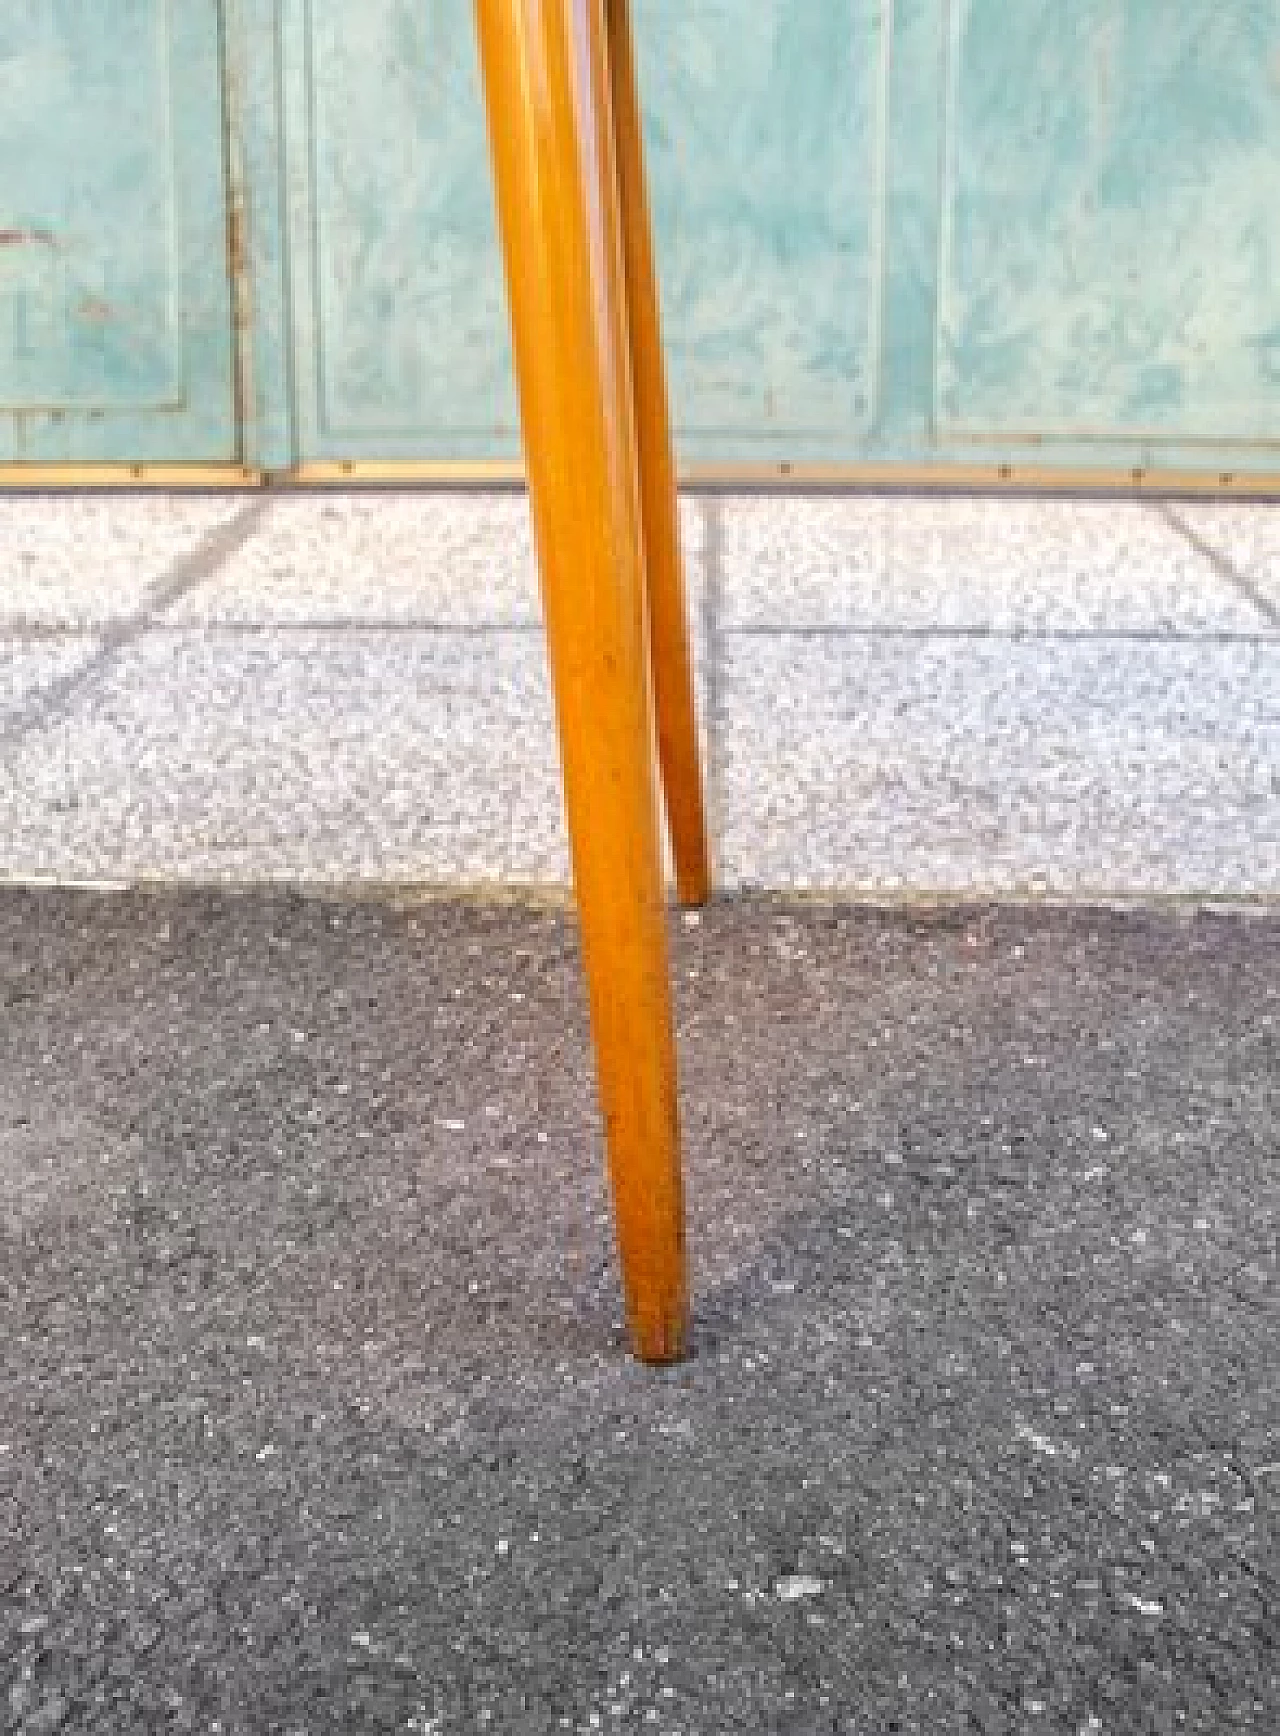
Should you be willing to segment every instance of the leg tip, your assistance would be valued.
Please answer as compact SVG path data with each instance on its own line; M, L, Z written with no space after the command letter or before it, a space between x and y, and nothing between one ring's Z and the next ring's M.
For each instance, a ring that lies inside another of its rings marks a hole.
M688 874L676 873L676 902L681 909L696 909L705 907L710 900L711 890L710 874L704 869Z
M688 1323L686 1318L662 1319L632 1323L631 1338L633 1352L637 1359L649 1365L668 1365L686 1360L690 1356Z

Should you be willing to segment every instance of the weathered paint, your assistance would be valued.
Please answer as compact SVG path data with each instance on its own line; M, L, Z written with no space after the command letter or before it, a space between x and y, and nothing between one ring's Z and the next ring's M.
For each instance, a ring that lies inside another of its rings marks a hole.
M883 153L890 12L887 0L827 0L817 7L788 0L757 0L747 29L737 0L707 0L690 7L677 0L650 0L637 8L640 83L648 106L649 147L677 422L688 441L707 454L745 434L765 446L802 437L843 446L856 445L873 425L879 392L880 301L883 276Z
M8 459L231 459L236 449L221 97L220 14L214 0L116 0L104 7L77 0L10 0L0 17L0 455Z
M1033 431L1045 436L1137 440L1280 440L1280 9L1270 0L1181 0L1175 9L1162 0L1076 0L1070 5L1008 5L1006 0L954 0L951 10L937 376L938 422L943 436L997 441Z
M744 434L754 449L801 435L850 447L870 421L874 406L881 246L879 170L888 38L883 0L753 0L749 31L738 0L636 0L636 27L675 416L695 451L714 453ZM481 113L473 29L466 0L369 0L357 10L325 0L285 0L285 51L299 430L304 458L511 456L518 451L516 410Z
M1271 261L1280 215L1280 13L1271 1L1084 0L1071 8L1024 0L727 0L635 0L637 45L678 449L683 460L1055 464L1076 468L1274 469L1280 413L1280 282ZM358 17L332 0L291 0L291 174L301 455L308 460L503 457L516 453L514 406L466 0L367 0Z
M1280 9L1273 0L1017 0L633 0L677 449L682 462L947 463L1243 474L1277 470L1280 440ZM0 457L213 459L227 454L234 368L227 310L218 37L221 22L243 204L250 297L242 455L253 464L515 459L519 449L506 315L469 0L112 0L11 0L0 24Z
M365 0L358 8L333 0L282 0L282 63L287 150L288 238L293 306L292 354L300 452L305 457L515 455L520 445L506 306L485 137L475 30L468 0Z

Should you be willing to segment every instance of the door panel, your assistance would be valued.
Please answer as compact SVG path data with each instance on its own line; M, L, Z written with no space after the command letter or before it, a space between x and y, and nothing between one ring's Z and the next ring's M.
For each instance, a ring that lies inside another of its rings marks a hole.
M941 460L1091 471L1165 466L1227 475L1280 469L1280 12L1272 0L1078 0L632 0L678 453L683 460L927 464ZM12 0L0 10L0 459L46 460L463 461L518 456L518 421L470 0ZM228 266L228 182L236 187L235 281Z
M0 454L10 459L230 460L235 454L232 323L228 275L219 7L210 0L11 0L0 13Z
M1027 432L1092 441L1250 441L1280 438L1280 22L1272 0L1179 0L1077 0L1071 5L1008 5L1006 0L952 0L936 406L942 436L996 441Z
M366 0L358 8L323 0L285 0L283 41L298 437L302 459L393 455L466 456L518 451L518 425L502 272L495 224L470 0Z
M645 107L647 152L675 418L688 450L715 457L727 448L822 438L855 443L873 422L879 393L879 325L883 273L884 137L890 9L880 0L829 0L820 6L788 0L754 0L746 28L741 0L639 0L636 10L638 75Z
M884 98L888 12L885 0L752 0L748 30L741 0L637 0L635 19L675 419L684 452L718 456L728 444L756 451L808 437L854 441L872 417L877 390ZM496 456L518 453L518 422L470 0L367 0L358 9L328 0L286 0L284 49L300 452L303 458Z

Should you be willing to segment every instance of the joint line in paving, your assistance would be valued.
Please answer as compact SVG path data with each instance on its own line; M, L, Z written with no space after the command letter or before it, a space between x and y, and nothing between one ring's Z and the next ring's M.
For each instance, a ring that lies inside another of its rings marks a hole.
M271 505L270 499L259 496L181 555L145 592L138 607L122 619L94 631L97 649L84 664L48 683L0 721L0 745L15 746L33 732L49 725L118 661L119 657L154 625L158 616L219 572L225 563L254 535Z
M1064 642L1101 643L1253 645L1275 643L1280 634L1266 630L1132 628L1008 627L979 623L942 625L920 624L826 623L774 623L742 623L723 627L723 638L885 639L890 640L1027 642L1046 643Z
M1209 563L1216 573L1252 604L1272 628L1280 629L1280 609L1255 581L1237 567L1225 554L1206 539L1166 502L1159 502L1156 508L1163 520Z

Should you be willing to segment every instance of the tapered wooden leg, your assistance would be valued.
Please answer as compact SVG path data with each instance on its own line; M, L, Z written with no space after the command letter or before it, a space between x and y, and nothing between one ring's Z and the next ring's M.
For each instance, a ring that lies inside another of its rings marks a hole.
M604 0L623 243L630 356L635 410L646 567L646 590L660 762L680 902L688 906L707 902L711 878L674 466L662 343L659 299L646 180L629 0Z
M633 1346L645 1361L673 1361L685 1352L688 1307L683 1204L648 651L642 532L604 22L598 0L475 0L499 218L510 302L524 444L539 556L574 869L623 1280Z

